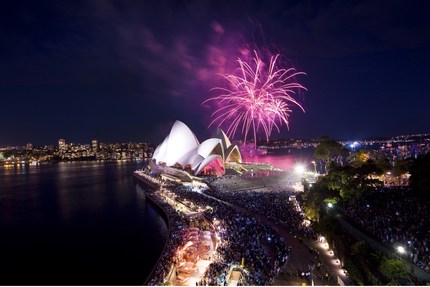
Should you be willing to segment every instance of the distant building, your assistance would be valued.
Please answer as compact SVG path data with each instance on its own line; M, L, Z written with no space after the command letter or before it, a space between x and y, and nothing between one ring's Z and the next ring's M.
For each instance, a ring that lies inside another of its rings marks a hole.
M65 151L66 149L66 141L63 139L59 139L58 142L58 147L60 151Z
M93 139L92 141L92 145L91 145L93 152L97 152L98 150L98 144L97 140Z

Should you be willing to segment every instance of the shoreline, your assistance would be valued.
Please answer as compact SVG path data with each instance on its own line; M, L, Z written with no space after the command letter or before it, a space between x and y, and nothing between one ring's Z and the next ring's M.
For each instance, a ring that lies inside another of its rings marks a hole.
M159 256L156 263L155 264L147 277L144 281L144 286L148 286L148 284L151 280L155 271L157 268L163 255L165 252L169 241L171 237L171 226L169 217L165 209L154 200L149 193L144 190L146 198L148 198L153 205L158 209L166 224L168 229L168 235L165 241L162 251ZM156 188L155 184L151 183L141 176L140 176L134 172L133 173L134 178L149 188L153 189Z
M208 266L214 261L216 248L219 243L216 230L211 221L203 216L201 222L189 222L186 215L181 213L194 214L193 209L188 206L181 201L172 200L176 203L173 207L172 203L166 202L161 198L167 198L165 192L170 193L164 188L163 182L144 174L139 171L135 171L134 175L137 180L150 188L145 194L157 207L165 215L165 219L169 222L169 234L159 258L146 279L144 284L148 286L173 285L187 286L191 282L196 282L190 285L199 284L204 281L204 275L208 270ZM161 202L157 197L160 196ZM164 195L159 194L160 191ZM189 271L193 268L193 272Z

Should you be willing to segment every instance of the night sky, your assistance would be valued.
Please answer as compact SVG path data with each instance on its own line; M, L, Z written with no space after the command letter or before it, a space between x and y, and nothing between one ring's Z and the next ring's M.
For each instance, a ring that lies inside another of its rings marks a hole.
M212 110L201 102L216 94L210 89L225 83L218 74L234 71L241 50L254 48L281 54L284 62L307 74L296 79L309 90L296 96L307 112L293 107L289 131L284 125L280 134L274 132L272 137L309 138L325 135L338 139L360 139L372 136L387 136L429 132L430 88L430 32L429 1L200 1L47 1L4 1L0 10L0 124L0 146L33 144L38 145L55 144L60 137L68 142L89 143L93 138L103 142L149 141L157 145L164 137L176 119L185 122L201 141L212 135L213 128L207 128Z

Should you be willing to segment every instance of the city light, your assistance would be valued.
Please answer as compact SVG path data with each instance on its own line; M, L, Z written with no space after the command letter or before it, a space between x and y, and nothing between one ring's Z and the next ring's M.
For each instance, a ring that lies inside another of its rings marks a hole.
M399 246L398 245L397 250L400 254L404 254L406 251L404 247L403 246Z
M354 150L359 144L357 141L354 141L354 142L350 144L350 148Z
M295 164L294 171L299 174L303 174L305 172L305 168L304 165L300 164L297 164L296 166Z
M316 162L313 160L312 159L311 163L313 166L313 172L316 173L317 173L316 166Z

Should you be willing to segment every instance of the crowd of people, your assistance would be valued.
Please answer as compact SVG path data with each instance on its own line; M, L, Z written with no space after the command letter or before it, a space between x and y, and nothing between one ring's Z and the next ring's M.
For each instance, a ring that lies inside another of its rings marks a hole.
M214 229L219 237L215 255L205 274L197 285L226 285L228 280L227 276L233 266L244 266L239 285L268 285L279 272L280 268L287 260L290 250L284 240L271 225L260 223L258 218L242 210L246 210L259 214L285 226L294 234L317 236L304 223L304 217L293 196L295 194L293 190L274 191L264 185L255 190L246 188L226 189L216 184L216 178L207 183L212 188L204 189L181 185L172 185L165 192L170 199L185 205L196 212L196 216L188 217L173 207L171 203L155 191L149 192L149 196L166 212L169 222L170 235L164 251L147 285L163 285L171 269L176 250L184 243L180 234L182 230L197 223L198 227L204 230ZM352 222L390 247L404 246L409 260L427 272L430 272L430 231L428 227L430 222L429 202L415 197L407 187L378 188L358 200L341 207L343 212ZM197 220L200 216L206 220Z
M272 227L258 222L254 217L239 212L231 205L182 185L177 185L169 188L174 195L175 201L186 204L196 211L200 211L199 215L212 222L219 237L217 249L213 261L209 266L201 281L196 284L201 285L222 285L227 284L229 270L233 266L244 266L239 284L250 285L268 285L285 262L290 251L283 239ZM148 194L167 214L169 221L170 237L156 267L150 277L148 285L163 285L171 269L176 250L184 243L180 235L182 230L193 223L176 209L158 192L153 191Z
M303 214L295 198L295 192L285 184L278 182L271 183L264 178L258 179L248 187L246 182L237 182L230 185L228 176L224 176L223 181L217 182L217 178L211 178L207 183L210 188L193 187L185 185L173 184L164 189L162 197L158 192L149 192L150 196L164 209L168 216L170 224L170 238L156 268L152 274L148 285L163 285L171 270L176 250L183 244L180 234L183 229L194 226L204 230L214 229L219 237L215 254L206 272L197 285L227 285L229 271L234 267L244 266L238 285L266 285L271 284L290 254L291 249L271 224L260 222L260 217L268 218L277 225L282 224L293 234L315 236L311 229L306 226ZM193 216L185 216L179 208L173 208L172 201L186 206L192 211ZM160 181L161 185L166 186L167 182ZM223 184L229 184L229 188L223 188ZM283 185L278 188L274 184ZM204 222L211 222L210 226ZM288 183L287 177L284 182Z
M193 203L194 207L206 208L202 215L206 218L212 220L220 238L217 250L217 255L214 262L210 265L207 272L199 284L204 285L223 285L228 279L226 276L233 265L241 265L243 260L246 272L241 273L247 285L267 285L279 271L280 266L284 264L287 258L288 253L288 249L282 237L280 237L272 227L260 223L254 218L238 212L235 208L230 205L199 192L192 191L192 189L182 186L177 186L174 192L177 196L177 200Z
M150 280L147 283L147 285L152 286L157 286L164 285L164 280L168 275L171 270L172 264L174 260L175 254L177 249L185 243L182 236L181 237L182 232L188 225L187 221L168 203L159 196L154 192L151 192L146 194L157 204L163 209L167 217L168 221L169 233L169 237L167 241L164 249L155 267L149 277Z
M277 191L265 191L243 190L226 191L222 189L210 189L204 192L210 195L242 207L254 212L261 214L282 224L289 227L290 232L301 233L306 232L309 230L304 224L304 216L298 207L295 200L290 200L290 198L295 192Z
M407 187L392 187L390 188L380 188L362 197L362 199L343 207L343 213L364 230L372 235L390 247L403 246L410 261L427 272L429 272L430 266L430 202L421 198L415 197Z

